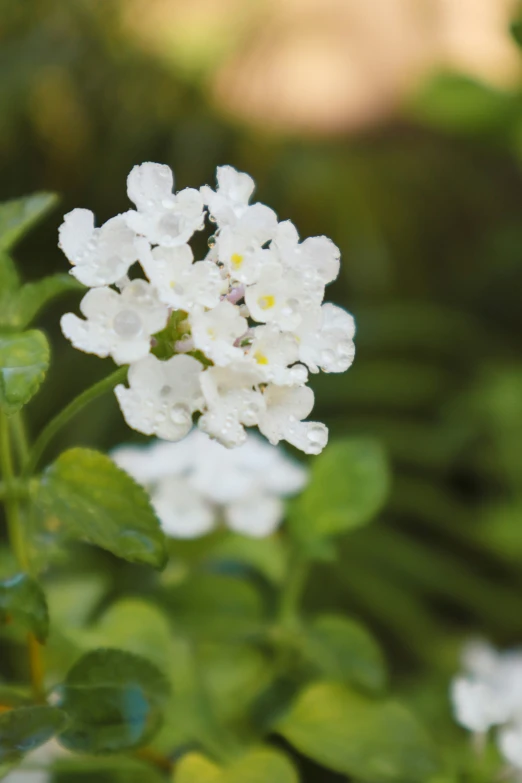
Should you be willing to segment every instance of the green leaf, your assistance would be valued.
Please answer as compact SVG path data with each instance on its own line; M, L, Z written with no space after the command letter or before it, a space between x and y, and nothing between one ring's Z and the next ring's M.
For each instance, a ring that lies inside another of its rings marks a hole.
M47 339L41 331L32 330L17 334L0 334L0 405L8 415L14 414L26 404L37 391L44 379L49 365L50 353Z
M293 534L304 542L309 542L358 528L371 520L381 509L386 499L389 486L388 465L381 447L375 440L360 438L351 438L332 442L322 454L312 462L312 472L310 484L299 497L291 503L289 520Z
M424 783L438 772L438 763L433 745L411 713L400 704L370 700L339 684L317 683L303 691L287 715L276 728L295 748L318 763L339 773L353 776L369 783Z
M266 612L261 595L254 585L249 582L228 575L207 573L197 570L178 586L166 594L170 609L176 618L177 623L191 637L206 640L229 640L245 638L257 633L264 627L267 621Z
M19 289L20 281L16 266L14 262L8 254L0 251L0 303L1 307L0 316L0 322L4 321L4 309L9 307L10 300L15 292Z
M49 626L49 619L46 599L42 589L38 582L25 574L21 573L9 579L0 582L0 617L4 622L12 619L32 631L40 642L44 642L48 634Z
M108 457L94 450L75 448L65 452L43 473L37 486L34 501L35 519L45 529L94 544L132 562L140 562L159 568L165 566L166 556L165 539L146 492Z
M41 192L26 197L5 202L0 204L0 250L9 250L38 222L57 204L58 198L56 194Z
M84 291L85 287L69 274L56 274L35 282L25 284L17 293L10 305L10 316L9 325L18 328L24 328L31 323L41 310L55 299L70 292Z
M170 664L172 653L172 635L169 619L161 609L142 599L133 598L118 601L109 608L94 627L82 632L80 636L80 642L92 646L105 646L114 647L143 656L165 671Z
M70 718L70 725L60 739L61 743L70 750L95 754L117 752L140 746L149 741L160 727L162 720L162 708L169 695L169 683L160 671L146 659L124 651L111 649L100 649L86 654L74 665L60 689L61 701L60 705Z
M50 776L47 783L91 783L95 781L102 783L165 783L165 777L148 762L123 756L92 757L79 754L69 755L53 760Z
M173 783L222 783L221 772L221 768L200 754L194 753L189 753L181 759L174 769Z
M225 767L218 766L199 754L191 753L182 758L175 770L173 783L299 783L297 773L289 758L281 752L270 748L260 748L251 750L243 756Z
M64 729L67 723L67 716L58 708L47 706L32 706L18 708L0 714L0 762L8 762L18 760L26 753L40 746Z
M285 576L287 564L287 552L285 548L285 542L282 537L274 536L258 539L227 532L228 533L219 539L209 553L207 558L209 562L221 565L228 563L232 565L238 564L254 570L261 574L269 581L277 585L281 584Z
M380 648L365 628L357 622L339 615L323 615L316 618L307 629L303 647L304 656L328 679L337 680L370 691L379 691L383 689L386 681L386 673L384 661Z

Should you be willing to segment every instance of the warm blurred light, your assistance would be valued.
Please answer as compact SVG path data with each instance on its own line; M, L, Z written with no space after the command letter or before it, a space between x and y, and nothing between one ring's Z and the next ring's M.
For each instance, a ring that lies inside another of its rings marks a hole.
M250 0L131 0L129 20L142 39L180 67L207 74L216 103L222 109L259 126L296 132L329 133L350 130L373 124L391 113L415 85L435 68L450 67L504 86L519 74L519 55L506 30L515 0Z

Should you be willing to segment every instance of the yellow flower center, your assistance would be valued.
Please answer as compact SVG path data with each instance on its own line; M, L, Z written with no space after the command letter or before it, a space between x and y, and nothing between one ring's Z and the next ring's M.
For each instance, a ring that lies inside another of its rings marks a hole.
M259 298L258 301L259 307L264 310L270 309L270 308L274 307L275 303L275 296L271 295L267 295Z
M240 254L236 253L234 253L231 257L231 263L232 267L234 270L238 270L242 265L244 260L244 256Z
M254 357L257 363L261 365L266 365L269 363L267 357L259 351L254 352Z

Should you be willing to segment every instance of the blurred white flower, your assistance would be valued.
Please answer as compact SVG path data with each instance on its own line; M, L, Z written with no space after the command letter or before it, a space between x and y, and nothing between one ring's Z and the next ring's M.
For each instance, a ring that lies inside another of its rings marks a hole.
M71 272L80 282L89 287L104 286L116 283L126 275L130 267L138 258L135 233L128 228L122 216L112 218L99 228L95 228L93 212L85 209L75 209L64 216L64 221L59 229L59 246L73 266Z
M83 320L70 312L61 317L61 327L64 334L76 348L103 357L111 356L117 364L129 364L144 358L149 354L152 335L160 331L166 326L169 314L168 308L157 299L156 289L143 280L134 280L123 287L122 293L118 293L107 287L96 288L89 290L80 303L80 309L87 320Z
M451 695L455 716L458 723L474 733L483 734L493 727L498 726L496 738L500 752L507 762L522 772L522 650L517 649L499 652L486 642L474 641L464 647L462 658L464 672L453 680L451 687Z
M241 446L233 450L227 449L197 429L179 444L156 442L144 447L123 446L113 452L113 460L137 481L149 489L154 507L167 534L177 538L195 538L208 532L221 522L233 531L254 537L262 537L271 534L282 521L284 514L282 498L298 493L307 484L307 470L279 449L271 446L258 436L251 433Z
M246 427L257 427L274 445L283 439L308 454L319 454L328 441L328 429L320 422L302 421L313 411L314 393L307 387L308 371L344 372L353 361L354 319L342 309L323 302L325 287L339 273L339 250L327 237L311 237L300 242L296 227L289 221L278 223L275 212L261 203L249 204L255 186L251 177L228 166L218 167L216 191L207 186L174 193L174 175L168 166L146 162L132 170L128 178L128 195L136 207L95 230L93 214L83 209L67 214L60 230L60 245L74 266L73 273L89 286L104 286L87 294L80 305L86 321L67 313L62 319L62 330L76 348L129 365L129 386L119 385L115 391L127 424L138 431L174 441L183 438L191 428L193 414L199 413L198 428L230 449L246 442ZM204 260L195 260L189 240L204 225L205 205L216 225ZM259 502L260 515L265 520L276 515L276 502ZM131 264L138 260L148 281L126 277ZM242 505L230 511L229 523L239 530ZM149 351L156 345L159 359ZM167 327L159 342L154 338ZM199 507L200 525L205 524ZM106 286L115 284L120 292Z

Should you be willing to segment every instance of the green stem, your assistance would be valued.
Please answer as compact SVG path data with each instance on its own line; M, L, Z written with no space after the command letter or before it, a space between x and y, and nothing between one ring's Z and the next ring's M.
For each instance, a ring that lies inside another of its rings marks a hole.
M41 457L48 445L58 432L78 413L89 403L98 397L113 389L119 383L125 381L128 369L125 365L81 393L48 423L36 440L24 465L23 476L27 477L33 474Z
M23 500L27 498L29 494L29 489L27 483L15 477L9 484L3 481L0 481L0 501L4 501L8 499L12 499Z
M9 539L19 566L26 573L31 575L31 562L24 534L23 522L20 511L19 499L16 495L15 488L17 481L15 477L12 454L10 424L6 415L0 411L0 464L3 480L7 490L5 501L5 505ZM33 634L29 632L27 639L30 671L34 697L36 701L44 701L43 674L43 663L40 645Z
M281 590L278 613L280 625L287 628L298 624L300 611L300 603L310 568L310 561L302 552L296 552L290 560L289 568L286 580Z
M30 563L23 533L22 522L20 514L19 503L14 490L15 480L11 448L8 417L4 414L0 413L0 463L6 491L5 504L9 536L15 555L20 566L25 572L30 573Z
M10 418L13 438L17 454L19 460L19 464L25 464L29 455L29 447L23 411L20 411Z

